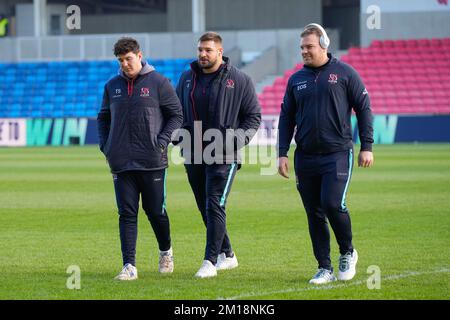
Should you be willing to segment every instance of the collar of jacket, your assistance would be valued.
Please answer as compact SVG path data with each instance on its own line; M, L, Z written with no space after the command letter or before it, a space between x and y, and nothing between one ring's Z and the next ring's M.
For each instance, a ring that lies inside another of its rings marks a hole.
M304 68L311 69L309 70L317 71L325 68L329 65L336 62L337 60L331 53L327 53L327 55L329 59L324 65L317 67L311 67L304 65Z
M198 64L198 63L197 59L190 64L190 66L191 68L194 73L198 74L202 73L202 71ZM222 56L222 59L224 63L224 68L223 66L222 70L227 69L229 69L231 65L230 59L228 57L224 56Z
M147 61L142 60L141 63L142 67L138 75L139 76L141 76L149 73L155 70L155 68L151 65L146 62ZM121 69L119 69L119 75L124 78L128 81L131 79L127 77Z

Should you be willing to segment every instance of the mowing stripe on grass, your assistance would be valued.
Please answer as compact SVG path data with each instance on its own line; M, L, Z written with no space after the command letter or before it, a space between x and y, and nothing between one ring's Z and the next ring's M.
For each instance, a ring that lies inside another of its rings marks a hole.
M263 292L253 292L225 298L221 297L218 297L217 300L234 300L243 299L261 296L273 295L287 293L308 291L315 290L324 290L355 286L366 284L368 280L360 280L355 282L325 285L316 286L318 285L311 285L310 287L298 288L292 288L283 290ZM443 268L437 270L420 272L414 271L408 271L408 272L396 275L392 275L381 278L381 281L395 280L417 276L440 273L450 273L450 268Z

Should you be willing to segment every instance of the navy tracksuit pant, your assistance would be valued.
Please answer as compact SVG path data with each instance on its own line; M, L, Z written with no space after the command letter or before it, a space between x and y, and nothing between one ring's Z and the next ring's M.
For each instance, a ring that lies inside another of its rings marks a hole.
M150 222L156 237L160 250L165 251L169 250L171 246L170 230L169 219L165 208L166 188L166 169L153 171L127 171L113 175L114 185L119 217L119 226L123 264L130 263L135 266L136 244L137 238L139 201L139 197L142 196L142 206Z
M226 215L225 208L226 200L230 191L237 169L237 164L185 164L188 180L190 184L196 200L197 206L201 214L205 225L207 229L205 255L204 260L209 260L215 265L217 261L217 256L221 253L225 253L227 257L232 255L231 243L226 230Z
M320 268L332 270L332 266L330 256L330 235L327 220L328 219L333 230L338 244L340 253L343 254L353 251L352 240L351 222L348 210L345 203L346 195L351 178L353 163L353 150L323 154L310 154L296 150L294 159L297 184L297 188L301 196L307 215L310 235L313 247L314 254Z

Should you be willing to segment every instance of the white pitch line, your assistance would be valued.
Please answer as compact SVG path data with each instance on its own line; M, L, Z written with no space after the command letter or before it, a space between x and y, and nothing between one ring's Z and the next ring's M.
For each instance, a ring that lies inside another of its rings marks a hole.
M310 287L302 288L291 288L282 290L262 292L253 292L225 298L221 297L217 298L219 300L235 300L254 297L271 295L278 294L307 291L316 290L324 290L340 288L345 287L356 286L367 283L367 280L361 280L353 282L336 284L324 285L316 286L318 285L311 285ZM404 273L396 275L392 275L380 278L383 281L392 280L396 280L410 277L414 276L418 276L430 274L442 273L446 273L450 272L450 268L437 269L439 270L421 272L411 271Z

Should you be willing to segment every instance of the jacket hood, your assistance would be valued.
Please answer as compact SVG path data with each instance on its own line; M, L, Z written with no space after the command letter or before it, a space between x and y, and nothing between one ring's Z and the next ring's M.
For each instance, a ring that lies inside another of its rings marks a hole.
M155 68L151 65L146 62L147 61L142 60L141 62L142 68L139 73L140 76L143 75L147 74L151 72L155 71ZM125 79L129 79L122 70L123 69L119 69L119 75L125 78Z

